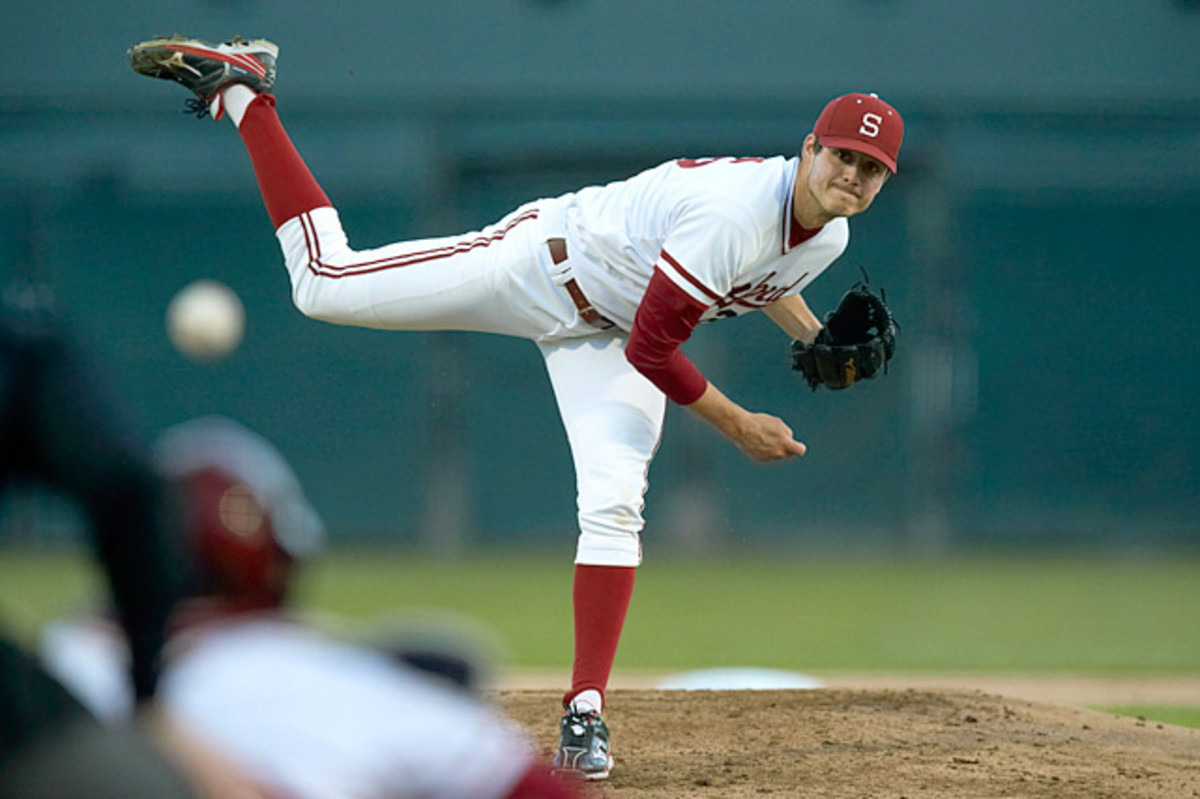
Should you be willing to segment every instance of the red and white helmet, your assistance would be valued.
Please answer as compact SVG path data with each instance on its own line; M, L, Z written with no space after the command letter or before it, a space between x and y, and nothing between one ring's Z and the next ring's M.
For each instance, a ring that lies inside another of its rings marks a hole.
M270 442L228 417L208 416L193 419L165 430L156 444L156 461L162 474L180 490L185 511L188 553L195 578L193 595L228 600L243 608L274 608L284 603L296 564L320 549L324 540L324 525L305 497L295 473Z

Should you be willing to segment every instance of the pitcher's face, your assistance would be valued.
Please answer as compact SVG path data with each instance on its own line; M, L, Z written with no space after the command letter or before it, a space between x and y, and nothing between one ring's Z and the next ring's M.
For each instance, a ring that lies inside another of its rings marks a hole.
M798 220L804 226L809 227L801 213L824 217L821 225L835 217L848 217L865 211L871 204L890 175L888 168L874 157L847 148L817 147L816 137L810 134L805 140L800 174L797 181L794 203Z

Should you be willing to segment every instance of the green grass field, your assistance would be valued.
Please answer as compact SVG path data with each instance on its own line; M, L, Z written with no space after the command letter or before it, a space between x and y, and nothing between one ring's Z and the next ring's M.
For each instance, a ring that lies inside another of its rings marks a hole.
M933 561L830 559L804 560L762 558L658 561L642 566L617 665L620 670L676 670L723 666L772 667L819 673L876 672L942 673L953 672L1151 676L1197 674L1200 659L1200 554L1183 557L975 557ZM567 669L571 660L571 562L507 554L434 562L399 550L332 553L307 571L297 598L302 606L360 623L417 609L438 608L482 622L505 644L507 665L519 669ZM41 622L96 590L95 575L76 556L0 553L0 610L9 628L29 637ZM1200 708L1124 708L1113 712L1200 727Z

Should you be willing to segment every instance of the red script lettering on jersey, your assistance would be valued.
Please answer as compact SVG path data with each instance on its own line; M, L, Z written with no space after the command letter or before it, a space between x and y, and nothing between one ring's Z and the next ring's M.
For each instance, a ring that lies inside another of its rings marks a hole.
M772 272L753 284L749 283L733 287L727 294L715 302L713 306L718 309L716 316L725 317L737 313L731 310L729 306L738 305L749 308L760 308L784 297L808 276L806 272L789 285L779 286L770 283L777 273Z

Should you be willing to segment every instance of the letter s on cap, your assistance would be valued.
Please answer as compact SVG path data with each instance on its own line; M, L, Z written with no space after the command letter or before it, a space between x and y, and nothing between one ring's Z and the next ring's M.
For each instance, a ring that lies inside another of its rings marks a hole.
M880 131L880 125L884 119L880 115L868 112L863 115L859 131L859 133L873 138L878 136Z

